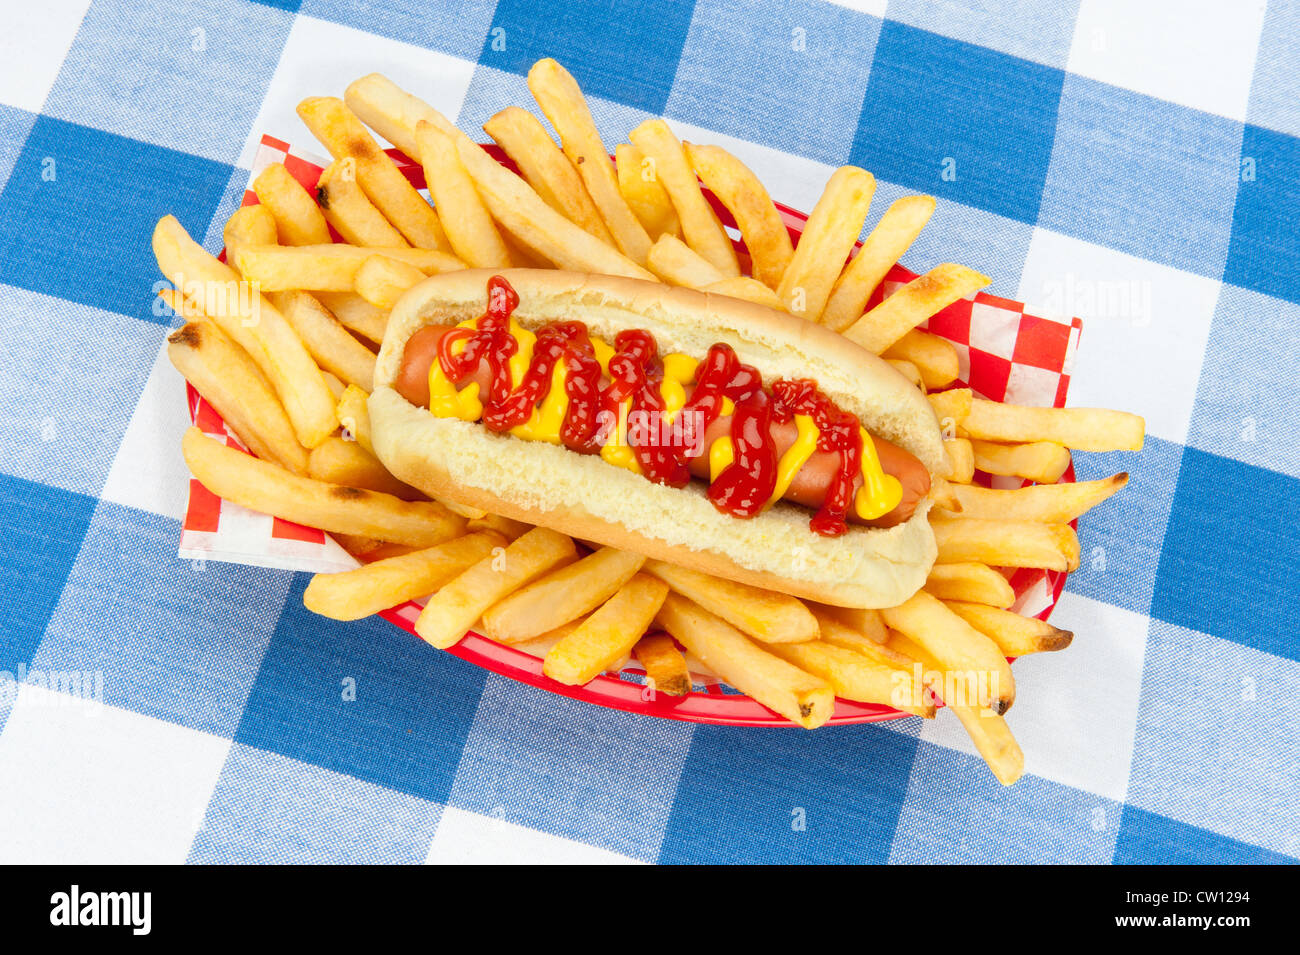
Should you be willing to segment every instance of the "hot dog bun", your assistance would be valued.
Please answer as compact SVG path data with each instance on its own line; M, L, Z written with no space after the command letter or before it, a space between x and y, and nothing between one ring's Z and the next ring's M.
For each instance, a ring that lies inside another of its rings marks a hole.
M911 452L934 474L944 460L941 431L929 403L917 389L887 363L829 329L761 306L715 294L632 279L555 270L461 270L432 277L409 290L393 308L377 364L369 409L375 452L394 475L427 493L607 545L627 549L742 582L832 604L863 608L890 607L903 602L922 586L937 553L924 502L906 523L885 529L851 526L846 534L831 539L809 531L809 511L783 502L748 520L718 512L697 483L681 489L657 485L636 474L555 445L493 433L480 423L437 417L407 401L393 389L408 338L426 324L453 324L484 313L488 278L503 274L521 298L513 317L530 329L555 319L578 319L609 342L623 329L645 328L655 335L661 350L703 356L714 342L725 342L769 381L779 378L812 378L839 406L857 415L867 429Z

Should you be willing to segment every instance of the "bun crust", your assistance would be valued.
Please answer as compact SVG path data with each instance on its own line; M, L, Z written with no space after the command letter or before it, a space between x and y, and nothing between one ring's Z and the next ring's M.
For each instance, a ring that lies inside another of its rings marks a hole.
M483 314L488 277L502 273L521 297L514 317L527 328L558 318L577 318L607 341L623 329L648 328L663 350L702 356L714 342L726 342L769 381L779 377L810 377L841 406L857 415L867 428L913 453L933 474L943 462L942 435L928 400L887 363L828 329L761 306L724 296L630 279L553 270L464 270L432 277L409 290L393 309L379 358L369 408L376 454L397 477L426 492L605 545L627 549L738 581L831 604L867 608L896 606L921 588L937 553L925 500L908 522L886 530L855 526L838 538L825 538L808 530L809 510L783 502L752 519L740 520L716 511L698 484L681 489L662 487L593 456L578 455L559 446L496 434L477 423L436 417L410 404L392 388L408 338L426 324L452 324Z

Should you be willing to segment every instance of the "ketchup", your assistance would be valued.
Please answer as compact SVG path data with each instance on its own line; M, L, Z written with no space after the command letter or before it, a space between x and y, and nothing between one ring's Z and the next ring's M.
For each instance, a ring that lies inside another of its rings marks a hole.
M580 453L599 453L602 444L598 425L603 412L617 420L625 402L631 400L630 411L650 414L655 421L664 412L662 360L652 333L638 329L619 332L605 372L597 359L585 324L575 320L550 322L538 329L527 372L513 388L509 363L520 347L510 330L510 317L519 303L518 295L503 276L489 278L487 311L472 327L452 329L439 342L437 359L447 379L458 384L487 362L490 391L483 399L483 424L491 430L504 433L528 421L535 407L548 396L557 364L563 363L567 408L559 436L566 447ZM755 516L767 506L776 488L779 461L770 425L787 422L796 414L810 416L819 429L818 450L838 453L841 461L822 505L811 520L811 530L823 536L839 536L847 531L846 517L853 502L855 481L863 460L859 419L842 409L807 379L777 380L766 390L757 369L741 362L730 345L713 344L697 370L693 393L678 414L694 416L695 428L701 435L722 412L724 398L734 404L731 428L733 460L708 487L708 499L720 511L741 519ZM662 444L663 429L651 427L630 445L645 478L674 488L690 482L690 447ZM453 345L462 341L465 346L453 355Z

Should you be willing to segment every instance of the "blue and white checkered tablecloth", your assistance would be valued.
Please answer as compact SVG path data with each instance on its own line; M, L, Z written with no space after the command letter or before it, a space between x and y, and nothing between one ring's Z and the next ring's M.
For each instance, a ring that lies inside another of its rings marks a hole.
M0 42L0 500L0 672L0 747L0 861L431 861L1294 862L1300 855L1300 526L1300 388L1300 3L1221 0L1022 2L669 2L218 2L214 0L45 0L7 4ZM1131 471L1128 491L1081 520L1083 562L1053 618L1078 634L1071 649L1018 662L1019 700L1008 718L1026 753L1027 776L1009 790L996 784L953 719L802 731L730 729L656 720L591 707L490 675L375 620L340 625L302 608L303 575L176 559L186 479L177 441L187 421L181 381L159 352L170 319L154 313L150 228L167 211L215 250L261 132L311 145L292 108L306 94L339 94L352 78L379 69L473 130L502 105L531 103L522 74L548 54L567 65L587 91L610 144L646 115L665 115L682 136L735 149L788 205L810 210L833 166L856 163L881 183L868 225L901 193L935 194L939 211L905 261L914 271L957 260L995 277L991 291L1085 319L1070 403L1124 408L1146 416L1150 437L1142 454L1078 455L1081 478ZM103 705L69 702L89 690Z

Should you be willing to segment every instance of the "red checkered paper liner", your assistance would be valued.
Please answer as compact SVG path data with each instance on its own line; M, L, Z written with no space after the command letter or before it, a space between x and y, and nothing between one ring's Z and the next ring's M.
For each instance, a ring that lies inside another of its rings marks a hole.
M921 327L955 344L960 360L960 377L951 387L970 386L979 397L1018 404L1064 407L1081 328L1081 320L1055 317L1003 298L980 293L937 312ZM654 693L643 684L644 669L631 662L620 673L599 676L585 686L565 686L543 675L539 658L472 633L448 652L497 673L569 697L614 708L675 719L729 725L795 725L752 700L708 677L700 676L693 692L680 698ZM360 564L323 531L257 513L217 497L191 478L189 503L182 527L179 556L312 572L338 572ZM242 205L258 203L250 184L266 166L280 162L312 193L326 161L270 136L262 136ZM1025 569L1015 571L1008 577L1017 595L1014 610L1046 620L1062 591L1067 573ZM187 384L190 418L206 433L247 451L210 405ZM861 723L905 716L892 708L837 699L831 723ZM917 276L896 264L872 296L871 307ZM413 601L380 614L411 635L422 604ZM420 190L425 186L422 168L396 149L388 151L405 175ZM747 257L730 212L706 189L705 195L735 240L739 253ZM777 207L796 242L807 216L777 203ZM1017 487L1029 482L978 474L976 481L990 487ZM496 146L483 147L504 166L515 168ZM1061 481L1075 480L1072 465Z

